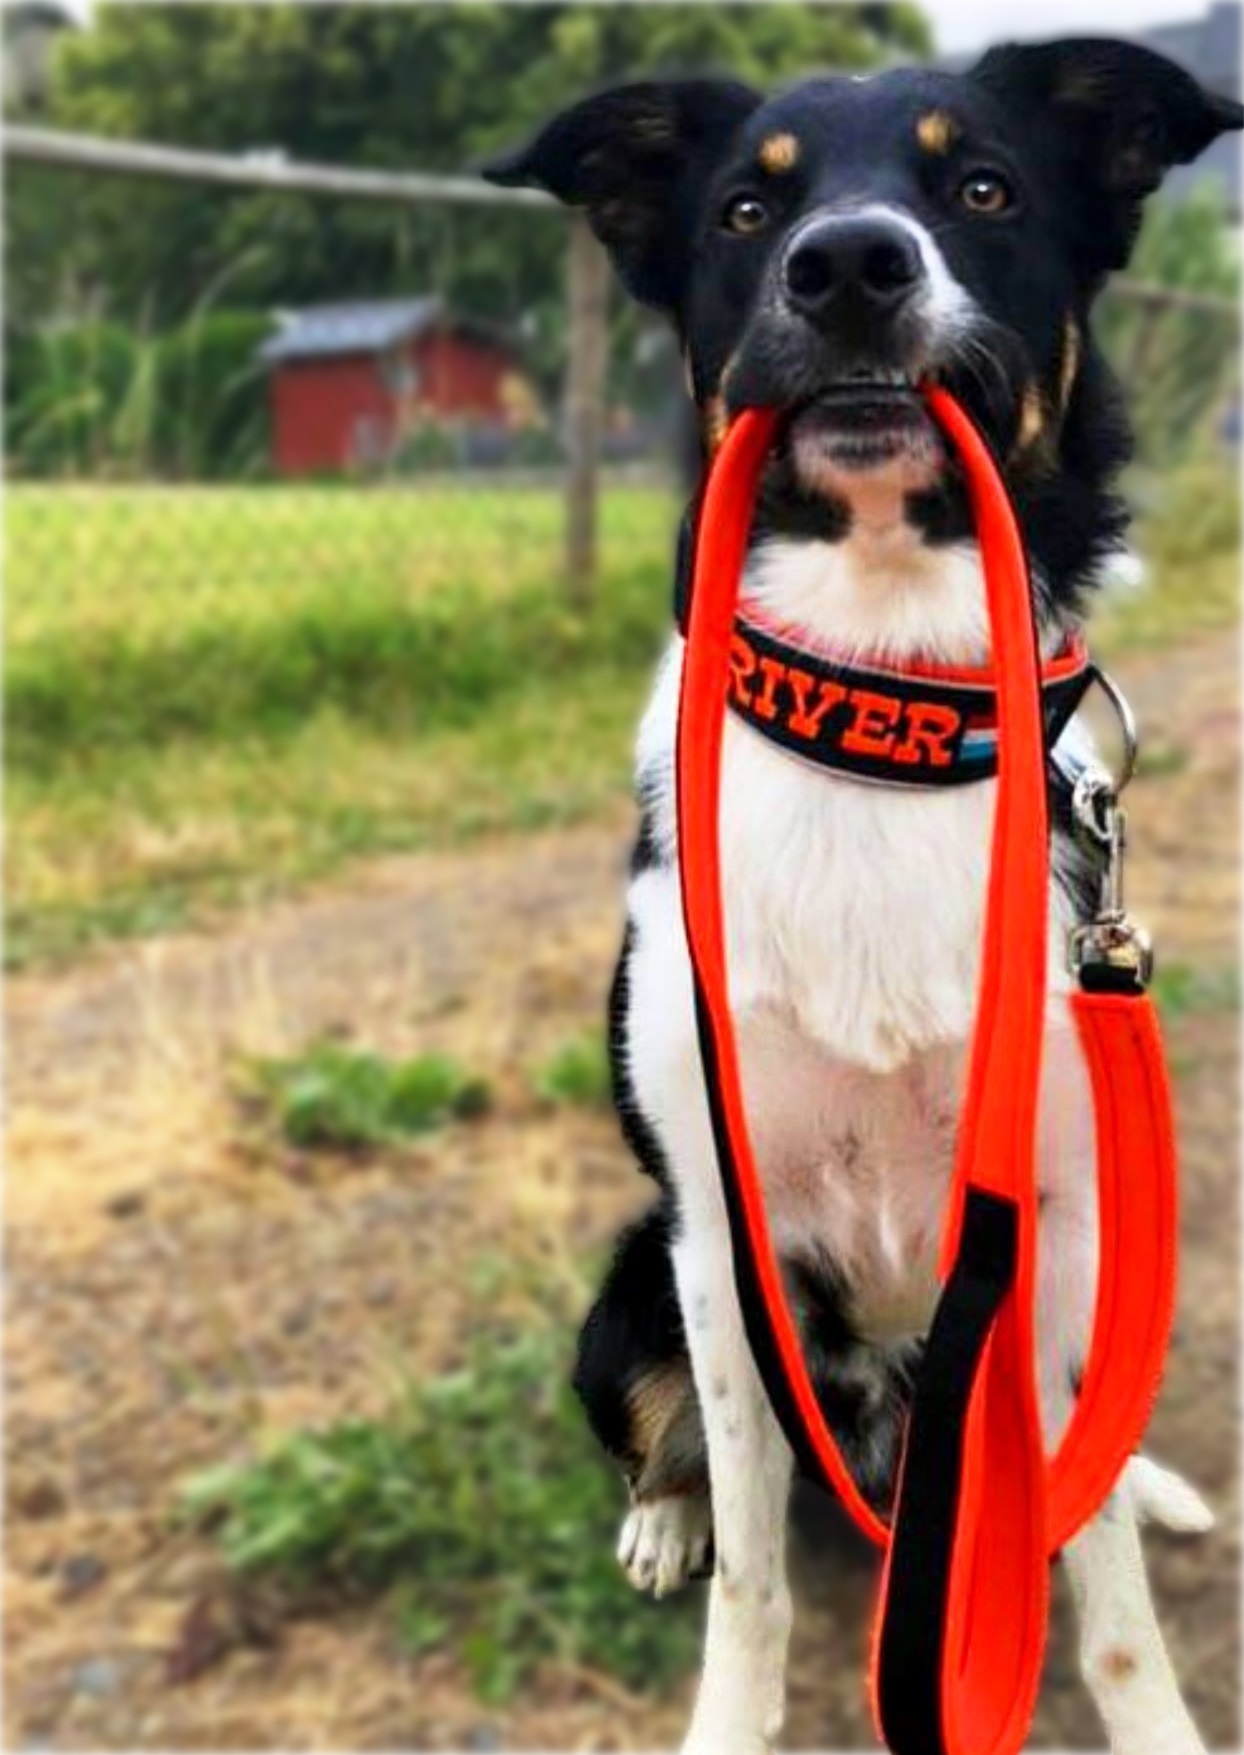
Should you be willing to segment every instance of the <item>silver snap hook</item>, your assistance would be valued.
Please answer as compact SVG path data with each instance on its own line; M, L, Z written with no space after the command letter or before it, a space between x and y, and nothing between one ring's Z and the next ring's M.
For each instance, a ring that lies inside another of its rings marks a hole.
M1129 701L1116 681L1101 667L1094 663L1090 668L1091 682L1099 687L1115 713L1121 733L1123 749L1123 767L1113 783L1116 796L1124 791L1134 776L1139 756L1140 743L1137 722Z

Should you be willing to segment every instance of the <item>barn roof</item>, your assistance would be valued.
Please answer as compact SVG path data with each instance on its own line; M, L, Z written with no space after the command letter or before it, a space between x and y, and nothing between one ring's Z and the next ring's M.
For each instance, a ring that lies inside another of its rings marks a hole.
M278 330L258 349L258 359L269 364L295 359L378 353L417 337L443 314L442 301L435 296L321 304L277 314Z

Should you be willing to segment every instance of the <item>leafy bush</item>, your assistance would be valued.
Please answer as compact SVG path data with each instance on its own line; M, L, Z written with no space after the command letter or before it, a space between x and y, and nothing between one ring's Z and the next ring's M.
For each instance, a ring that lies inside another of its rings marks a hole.
M190 1484L183 1502L189 1513L213 1521L227 1561L241 1572L274 1575L296 1589L330 1584L352 1592L388 1592L400 1635L415 1650L449 1644L461 1650L481 1697L500 1702L545 1658L610 1670L633 1687L657 1687L695 1662L697 1618L695 1600L655 1605L634 1595L613 1557L621 1495L569 1389L561 1340L543 1329L517 1342L476 1341L464 1369L413 1388L385 1418L288 1435L252 1464L215 1471Z
M1173 469L1143 479L1145 509L1133 536L1147 568L1144 590L1113 595L1102 604L1096 623L1097 640L1107 655L1135 647L1155 648L1234 624L1239 617L1241 492L1235 463L1228 456L1204 450Z
M1235 1012L1240 1008L1240 971L1235 967L1198 968L1176 963L1166 964L1159 960L1152 984L1152 994L1165 1019L1170 1022L1187 1015L1214 1011Z
M426 421L413 428L398 440L385 466L392 475L450 471L461 463L461 442L458 429L449 422Z
M537 1094L549 1103L591 1107L604 1106L610 1101L611 1077L606 1046L599 1033L594 1032L563 1044L551 1058L536 1071L533 1082Z
M466 1076L451 1059L430 1054L396 1062L329 1042L318 1044L291 1059L259 1061L252 1069L257 1093L270 1108L282 1135L294 1146L362 1149L382 1146L431 1131L451 1120L477 1116L487 1109L490 1091L483 1081Z
M1217 557L1238 555L1241 538L1241 491L1234 460L1224 456L1205 455L1189 461L1179 470L1165 474L1148 494L1149 510L1143 522L1144 552L1152 563L1173 570L1190 570Z
M256 360L256 350L272 330L267 316L249 312L218 311L197 315L162 338L158 353L159 388L153 434L154 459L157 469L191 480L229 480L252 476L266 467L268 432L265 368Z
M103 321L44 331L19 341L6 380L7 449L15 472L33 477L119 477L157 475L193 479L229 479L256 473L266 456L265 378L254 352L271 326L261 314L221 311L194 315L182 327L157 336Z
M1160 196L1150 204L1128 273L1142 281L1235 299L1240 289L1240 266L1230 230L1230 215L1221 183L1207 177L1177 197Z
M504 461L509 466L517 468L533 468L557 466L565 462L565 448L557 430L548 427L531 426L520 429L512 435Z
M1137 299L1121 289L1109 294L1102 305L1100 332L1106 351L1124 381L1141 461L1157 469L1185 456L1215 418L1224 414L1227 399L1238 378L1238 321L1233 313L1171 307ZM1208 181L1181 199L1159 199L1152 202L1128 273L1146 284L1237 301L1241 271L1219 185Z
M512 428L484 419L448 419L426 418L399 439L384 464L384 473L390 477L414 476L463 468L536 468L558 466L565 462L564 448L555 430L539 425Z
M143 380L142 354L151 347L136 331L115 323L101 321L68 328L50 330L20 339L7 363L5 388L6 452L16 472L30 476L84 476L103 472L106 459L119 465L118 442L126 427L133 432Z

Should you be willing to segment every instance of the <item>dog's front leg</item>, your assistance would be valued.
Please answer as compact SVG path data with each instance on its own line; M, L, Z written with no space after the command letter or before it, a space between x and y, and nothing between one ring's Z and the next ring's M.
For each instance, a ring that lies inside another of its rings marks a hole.
M1062 1551L1079 1622L1081 1673L1104 1723L1111 1755L1203 1755L1204 1745L1185 1705L1156 1618L1139 1534L1138 1511L1151 1510L1149 1498L1156 1502L1156 1515L1171 1527L1203 1528L1209 1515L1187 1485L1137 1457L1099 1513ZM1062 1359L1063 1381L1067 1381L1068 1360ZM1068 1393L1065 1412L1069 1415L1072 1398Z
M678 1221L671 1255L707 1447L716 1563L709 1596L706 1642L699 1695L685 1749L688 1755L761 1755L779 1731L784 1712L785 1666L792 1611L785 1569L786 1514L792 1463L752 1357L735 1288L727 1217L703 1080L691 982L675 874L658 870L638 879L631 893L634 934L626 1025L627 1062L638 1100L655 1126L675 1189Z
M694 1177L680 1176L681 1233L674 1249L675 1271L708 1448L716 1564L710 1590L702 1678L692 1725L685 1747L686 1755L757 1755L770 1747L784 1716L786 1654L792 1616L785 1564L786 1515L791 1473L791 1452L772 1412L751 1353L734 1284L727 1225L706 1118Z

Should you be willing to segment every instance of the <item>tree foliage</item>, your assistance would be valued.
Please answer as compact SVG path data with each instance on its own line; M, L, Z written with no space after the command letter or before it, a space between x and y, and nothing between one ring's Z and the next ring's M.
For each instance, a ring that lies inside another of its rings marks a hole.
M115 5L96 9L92 29L58 39L43 121L54 127L233 152L282 150L295 158L357 167L461 170L530 129L557 107L601 83L651 71L722 71L767 85L813 68L862 66L927 48L926 30L915 6L749 4L745 5L454 5L356 6ZM560 292L562 227L554 216L454 212L431 206L407 212L357 202L226 192L205 187L67 175L18 165L10 183L10 330L35 327L51 313L84 312L163 327L210 299L217 303L256 307L438 288L472 311L508 316L531 310L553 325Z

